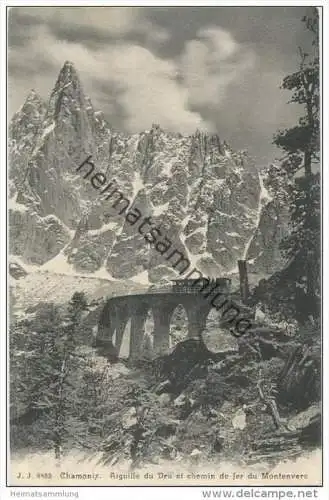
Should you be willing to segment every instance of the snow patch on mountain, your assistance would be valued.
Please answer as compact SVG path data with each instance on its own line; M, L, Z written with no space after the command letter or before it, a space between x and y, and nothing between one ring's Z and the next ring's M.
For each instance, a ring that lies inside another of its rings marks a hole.
M144 285L148 285L152 284L150 283L147 270L143 271L137 275L134 276L129 279L135 283L136 283Z
M158 216L163 214L167 212L169 206L169 202L166 202L166 203L151 207L153 208L153 215Z
M264 201L267 200L267 192L264 187L260 173L258 173L260 188L257 211L257 215L255 223L255 231L256 231L259 225L262 212L262 209L264 205ZM253 232L248 240L243 253L243 257L242 257L245 261L247 258L249 249L252 241L254 237L254 233Z
M133 191L132 196L133 200L136 198L140 190L144 189L144 183L141 175L139 172L135 172L134 177L134 179L132 185Z
M78 275L72 265L68 263L67 258L63 251L61 251L52 259L46 263L42 266L41 265L41 270L44 271L69 275Z
M17 203L17 199L18 193L16 193L14 197L15 198L9 198L8 201L8 209L14 210L20 212L25 212L28 210L26 206L25 205L18 202Z

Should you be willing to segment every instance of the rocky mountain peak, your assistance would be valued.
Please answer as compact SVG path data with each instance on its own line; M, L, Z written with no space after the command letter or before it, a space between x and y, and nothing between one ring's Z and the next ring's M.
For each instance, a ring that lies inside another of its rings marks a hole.
M221 141L218 134L213 134L205 132L198 130L197 129L192 138L192 142L202 155L205 156L211 153L214 154L218 154L221 156L223 156L225 152L224 149L224 142Z
M73 63L69 61L66 61L62 67L59 73L55 88L62 88L67 86L72 83L73 87L77 85L81 87L81 85L79 77L76 69L75 68Z
M31 89L27 96L27 97L23 106L22 111L25 107L25 109L30 105L37 107L43 107L44 109L45 104L43 100L39 94L33 89Z
M62 118L82 109L86 106L86 99L79 76L72 62L66 61L60 71L54 88L51 94L48 106L47 114L47 118L51 117L55 119Z
M21 107L14 115L11 121L10 126L10 136L15 135L18 140L17 134L21 134L25 135L28 131L32 129L35 131L35 127L39 126L45 114L46 106L43 100L37 92L33 88L28 94L23 105Z
M73 62L66 60L62 68L61 73L70 73L77 74L77 72L76 70Z
M9 129L10 177L22 177L22 171L26 171L27 159L35 145L35 140L42 125L46 110L46 105L38 93L33 88L28 94L24 103L18 111L14 115L10 123Z

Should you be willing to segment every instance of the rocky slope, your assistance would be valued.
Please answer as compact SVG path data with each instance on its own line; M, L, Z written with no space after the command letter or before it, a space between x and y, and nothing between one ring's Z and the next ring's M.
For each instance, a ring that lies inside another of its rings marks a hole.
M262 274L269 274L281 266L278 250L278 242L287 229L283 204L272 194L269 180L257 171L245 152L235 152L217 136L196 132L192 137L165 132L156 124L150 130L131 135L115 132L100 113L95 111L81 84L73 63L65 62L47 104L32 90L23 106L14 116L10 125L10 198L9 202L10 252L29 265L39 266L43 270L73 274L93 274L103 278L132 279L149 283L177 276L169 261L146 243L144 237L111 206L113 202L106 201L76 169L90 154L97 171L105 174L108 182L115 179L121 192L130 200L131 206L139 209L144 217L149 216L172 243L171 250L177 249L185 253L191 263L207 275L214 276L235 272L237 259L248 258L251 268Z

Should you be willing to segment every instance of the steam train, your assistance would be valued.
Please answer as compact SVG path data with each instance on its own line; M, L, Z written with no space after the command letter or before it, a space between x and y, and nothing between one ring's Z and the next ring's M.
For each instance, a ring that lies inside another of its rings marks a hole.
M201 278L197 279L182 279L172 280L172 291L176 293L197 293L201 290L207 288L208 290L215 289L215 288L229 291L231 286L231 279L227 278L216 278L212 279L208 278Z

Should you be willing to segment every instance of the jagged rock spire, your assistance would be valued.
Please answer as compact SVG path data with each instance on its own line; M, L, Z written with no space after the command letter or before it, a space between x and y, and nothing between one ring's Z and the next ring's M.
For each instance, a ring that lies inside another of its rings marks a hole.
M24 106L29 103L31 104L40 105L44 105L44 102L40 95L34 90L36 89L31 89L26 98L25 102L23 106Z
M23 114L28 115L38 113L40 113L45 110L45 104L43 100L39 94L33 89L31 89L27 95L23 105L21 107L15 114L14 116L21 115Z
M77 71L76 70L73 63L69 61L65 61L64 65L63 66L60 71L57 81L56 85L66 85L69 83L73 83L71 84L77 83L81 84L80 83Z
M28 94L22 106L13 116L9 127L9 135L17 141L19 141L28 134L32 135L36 133L41 124L45 114L46 106L43 100L37 92L33 88Z
M60 71L54 88L51 94L48 107L47 116L57 117L63 109L67 109L72 107L72 105L76 108L83 108L86 100L78 74L72 62L66 61Z

